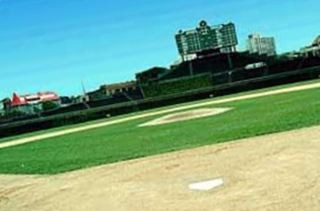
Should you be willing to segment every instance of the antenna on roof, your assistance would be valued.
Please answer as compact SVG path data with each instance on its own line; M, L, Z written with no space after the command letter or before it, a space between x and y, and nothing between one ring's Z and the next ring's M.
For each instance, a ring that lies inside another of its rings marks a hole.
M84 82L82 80L81 82L82 90L85 97L86 95L86 90L84 84Z
M82 80L81 83L84 99L83 100L84 105L87 107L88 110L90 107L86 102L89 100L87 94L84 83Z

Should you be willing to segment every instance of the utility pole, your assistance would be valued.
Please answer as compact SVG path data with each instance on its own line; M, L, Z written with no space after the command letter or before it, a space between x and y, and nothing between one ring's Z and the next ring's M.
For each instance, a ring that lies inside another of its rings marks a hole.
M232 81L232 71L229 71L228 74L228 82L231 83Z
M233 68L233 64L232 59L230 55L230 51L229 53L228 51L227 56L229 68L231 71Z
M233 66L232 59L230 55L230 51L229 53L228 51L227 56L229 68L228 75L228 82L231 83L232 81L232 74Z
M193 76L194 75L193 71L192 60L190 61L188 61L189 71L190 72L190 76Z

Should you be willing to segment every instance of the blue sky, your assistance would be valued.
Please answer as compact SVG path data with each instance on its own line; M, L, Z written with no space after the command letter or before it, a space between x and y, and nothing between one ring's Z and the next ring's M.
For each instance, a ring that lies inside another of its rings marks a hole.
M0 98L11 96L13 91L23 94L41 91L55 91L62 95L72 95L81 93L81 80L85 85L87 90L93 90L101 84L117 82L133 79L135 73L153 66L169 66L178 56L173 35L180 29L194 28L200 20L205 19L211 24L217 24L231 21L236 24L240 44L239 48L244 49L246 36L255 31L267 36L275 36L279 53L297 49L308 44L320 33L320 0L285 0L281 1L269 0L173 0L152 1L148 0L119 0L115 1L99 0L0 0Z

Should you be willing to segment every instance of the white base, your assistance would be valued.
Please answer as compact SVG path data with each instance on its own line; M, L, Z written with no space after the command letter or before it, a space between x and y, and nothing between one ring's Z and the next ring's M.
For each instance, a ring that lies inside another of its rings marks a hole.
M190 190L203 191L208 191L219 187L223 185L224 183L223 179L219 178L220 179L217 179L206 181L195 183L191 184L188 186Z

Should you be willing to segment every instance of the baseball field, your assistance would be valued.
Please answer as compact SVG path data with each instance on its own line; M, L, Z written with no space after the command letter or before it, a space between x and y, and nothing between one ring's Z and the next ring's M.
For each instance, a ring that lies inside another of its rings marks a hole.
M209 210L320 210L320 91L320 80L296 84L184 104L76 125L32 133L0 140L0 210L33 210L37 211L52 210ZM188 189L189 184L221 177L224 182L223 186L213 190L203 192Z

